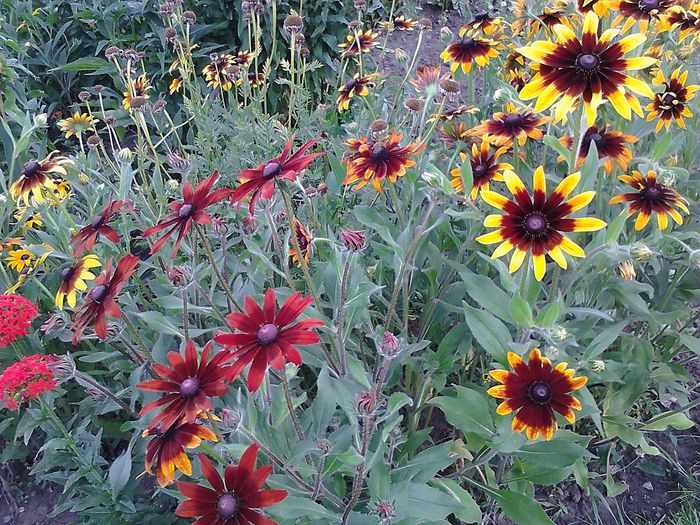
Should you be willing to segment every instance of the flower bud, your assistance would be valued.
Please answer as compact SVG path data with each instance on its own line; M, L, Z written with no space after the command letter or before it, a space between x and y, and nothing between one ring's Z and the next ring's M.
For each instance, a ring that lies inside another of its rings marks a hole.
M404 62L406 61L408 57L408 53L404 50L401 48L397 47L394 51L395 58L399 63Z
M221 424L224 428L233 432L237 431L241 423L242 419L240 412L232 409L225 408L221 410Z
M48 120L48 115L45 113L40 113L35 116L34 123L36 127L43 128L47 126Z
M369 415L374 409L376 404L377 398L376 392L372 390L362 392L359 396L357 404L358 412L363 415Z
M447 26L443 26L440 30L440 37L445 40L449 40L453 38L453 34L452 30L448 27Z
M168 179L166 183L166 187L169 191L174 192L178 190L179 188L179 181L176 179L170 178L172 179Z
M593 360L591 364L591 370L597 373L599 373L605 370L605 362L602 360Z
M432 187L436 187L440 185L440 175L430 172L423 172L421 175L422 180Z
M196 14L192 11L183 11L182 17L183 21L187 24L191 25L195 24L197 19Z
M297 33L301 31L303 27L303 20L300 16L294 15L288 15L283 22L283 26L285 30L288 34Z
M339 230L339 235L346 248L352 251L356 251L362 249L365 245L366 241L365 230L358 230L354 231L350 230L344 230Z
M328 453L330 451L331 445L330 441L327 439L321 438L316 441L315 444L324 455Z
M395 335L389 331L385 331L382 341L380 349L380 354L386 359L393 359L398 356L401 348L401 343Z
M555 325L551 330L551 335L553 339L560 341L564 341L568 337L568 333L566 329L559 325Z
M165 29L164 36L165 38L168 42L172 42L176 39L177 35L177 31L174 27L169 27Z
M395 512L395 509L393 504L387 501L381 501L376 504L375 511L378 517L383 520L387 520L393 517Z
M91 97L91 94L87 91L83 90L79 92L78 97L80 101L84 102L88 101Z
M328 190L328 186L326 183L322 182L317 187L318 194L322 196L327 194Z
M665 187L669 187L669 188L674 186L676 181L676 177L674 173L670 171L666 170L661 170L658 176L658 183Z
M636 273L633 262L631 260L627 260L621 262L618 266L618 270L621 277L625 280L631 281L636 279Z
M101 138L97 135L91 135L87 140L87 144L90 149L96 149L102 142Z
M256 231L257 225L256 218L248 216L242 219L242 229L244 233L248 235L252 235Z
M117 154L117 155L119 159L120 160L125 163L129 163L132 161L133 157L133 152L128 148L121 148Z
M87 185L90 181L90 179L88 175L83 172L82 172L78 174L78 180L80 184Z
M643 243L637 242L632 245L630 249L630 254L635 261L644 261L649 259L653 255L653 251L649 247Z

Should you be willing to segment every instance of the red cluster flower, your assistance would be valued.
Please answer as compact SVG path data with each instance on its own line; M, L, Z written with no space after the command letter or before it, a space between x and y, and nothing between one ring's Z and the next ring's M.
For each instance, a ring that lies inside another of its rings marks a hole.
M0 374L0 401L7 409L16 410L21 403L55 389L57 384L50 366L54 359L49 356L36 354L29 356L25 356L19 361L11 365Z
M15 341L19 337L26 335L32 322L38 316L38 309L32 302L21 296L17 295L0 295L0 349Z

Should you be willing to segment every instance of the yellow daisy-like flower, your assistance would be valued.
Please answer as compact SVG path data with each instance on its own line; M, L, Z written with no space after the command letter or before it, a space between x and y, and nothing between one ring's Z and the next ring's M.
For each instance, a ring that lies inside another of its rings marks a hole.
M503 181L503 176L501 172L506 169L513 170L513 165L506 163L498 162L498 158L508 151L508 146L503 146L492 152L489 140L482 140L481 145L472 144L471 153L469 160L473 177L473 183L470 192L470 198L475 201L480 190L489 190L489 185L490 181ZM460 193L464 191L464 182L461 175L461 167L456 167L451 171L452 179L451 184L455 189L456 192ZM467 161L467 154L464 152L460 152L460 157L463 164Z
M563 252L575 257L585 257L584 250L563 234L570 232L586 232L598 230L606 226L605 222L596 218L567 218L566 216L585 207L593 198L596 192L588 191L565 200L573 190L580 180L580 173L575 173L565 178L548 197L546 193L545 173L542 167L538 167L534 174L534 189L532 199L519 177L512 170L505 170L502 177L515 200L510 200L498 193L482 189L482 197L485 202L505 212L505 215L495 214L487 216L484 221L484 227L495 227L499 229L479 237L477 241L483 244L492 244L501 243L492 254L492 258L498 258L514 250L509 267L511 273L518 271L529 251L532 255L535 278L539 281L544 277L546 269L545 253L549 255L561 268L566 269L568 265Z
M181 89L182 81L182 77L175 77L171 82L169 86L169 94L171 95L177 92Z
M687 6L677 5L670 7L662 18L661 26L664 30L668 31L679 28L678 43L680 44L687 38L691 36L694 41L700 42L700 1L694 0Z
M369 95L369 88L375 87L373 81L377 76L377 73L361 76L357 73L352 79L342 85L339 89L339 94L337 101L338 111L341 112L349 110L350 102L354 96L360 96L365 97Z
M75 308L78 291L85 291L87 287L86 281L93 280L97 277L89 269L100 267L101 263L97 255L91 254L85 256L72 266L63 269L61 273L61 283L55 297L55 304L59 309L63 309L65 299L71 308Z
M481 68L488 64L492 59L497 57L500 51L504 50L505 46L497 41L478 34L475 32L467 32L459 39L451 43L439 56L445 63L450 64L451 71L455 72L459 67L464 74L472 70L472 63L476 63L479 68Z
M643 34L633 34L616 41L619 29L607 29L598 37L599 17L592 11L585 16L582 35L580 39L569 27L561 24L553 27L557 42L537 41L516 50L537 64L538 70L534 77L520 92L520 98L524 100L537 99L535 111L544 111L561 98L556 107L555 116L556 121L563 120L572 109L579 98L583 98L588 126L594 123L598 107L607 99L620 115L630 121L632 109L641 114L639 102L634 93L653 99L653 91L644 81L625 75L627 71L644 69L658 62L652 57L623 58L625 54L638 47L647 40Z
M37 203L41 203L46 197L50 198L53 192L57 191L57 185L55 181L50 178L49 174L56 173L64 176L68 175L64 166L72 165L72 161L66 157L60 156L55 156L59 153L55 150L42 160L38 161L31 161L25 164L22 168L20 178L11 185L10 190L11 196L17 201L22 200L26 208L29 204L30 198L33 198Z
M14 285L6 290L5 294L13 294L25 283L27 279L43 265L46 259L47 259L51 252L47 251L42 255L32 264L25 265L21 271L17 281ZM41 245L47 247L49 245Z
M676 0L610 0L607 5L609 9L618 13L612 22L612 26L616 27L622 24L621 32L625 34L635 23L639 23L639 29L641 33L648 33L650 24L651 23L658 21L665 15L669 8L676 4ZM658 28L663 30L663 25Z
M202 73L207 83L207 86L213 89L220 88L225 91L231 90L234 85L234 80L230 74L233 70L233 66L236 66L235 57L229 54L219 55L215 53L210 56L211 62L203 68Z
M43 222L41 214L38 212L28 215L25 219L26 208L19 208L14 215L14 218L18 221L24 220L21 228L25 231L32 228L37 228L43 226Z
M99 120L88 114L77 112L75 112L73 116L60 120L57 124L62 132L64 133L66 138L70 138L72 136L80 137L84 133L88 131L95 131L95 125Z
M496 414L506 415L516 412L512 422L512 429L516 432L526 431L526 435L529 440L535 440L541 435L547 440L551 439L558 426L555 412L560 414L572 425L576 418L573 410L581 410L582 406L579 400L570 394L587 384L587 376L574 377L576 371L567 368L567 363L563 362L554 367L548 358L543 357L539 349L532 349L527 363L515 353L509 352L506 357L512 370L493 370L488 374L501 384L490 388L487 393L496 398L505 400L497 407Z
M346 40L337 46L343 50L342 56L347 58L348 57L369 52L371 48L379 44L378 40L374 40L379 36L370 30L363 32L357 32L347 35Z
M71 188L69 182L65 180L54 180L55 187L53 188L52 195L49 196L49 200L51 204L56 204L63 201L70 195Z
M658 118L655 130L659 132L663 126L668 130L673 120L682 130L686 127L683 117L692 117L693 113L688 109L688 102L693 99L700 86L696 85L686 85L688 75L688 71L681 72L681 68L676 68L667 81L660 68L652 81L653 85L664 86L664 91L655 94L653 100L645 109L649 112L647 116L647 122Z
M126 111L130 110L132 98L141 97L145 99L149 99L148 90L153 88L151 87L148 82L145 74L143 74L136 79L132 81L128 91L124 92L123 106Z
M686 199L673 190L665 187L658 183L656 172L652 170L648 171L646 177L639 172L633 170L631 176L627 175L620 176L619 180L627 184L636 190L635 192L616 195L610 199L609 204L629 202L628 217L638 213L634 227L638 231L644 228L648 223L652 215L656 215L658 227L662 230L667 228L669 215L679 226L684 222L681 215L674 206L689 214Z
M26 268L30 267L32 263L36 258L35 254L24 248L13 250L8 251L9 256L5 259L9 267L19 272L23 272Z

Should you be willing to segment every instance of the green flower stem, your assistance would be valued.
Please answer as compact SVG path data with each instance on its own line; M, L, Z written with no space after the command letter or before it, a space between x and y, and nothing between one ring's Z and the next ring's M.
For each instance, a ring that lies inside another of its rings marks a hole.
M140 351L145 355L150 364L156 363L152 356L150 352L148 351L148 347L137 331L133 324L131 322L126 314L123 314L122 317L124 323L128 330L135 339L140 347Z
M210 261L214 273L217 279L229 300L239 311L243 310L239 303L235 298L220 273L210 245L204 231L200 225L194 222L194 226L204 246L206 254Z
M289 382L285 370L281 370L281 382L283 387L285 400L295 431L299 440L301 441L305 440L305 436L296 412L291 395Z
M282 248L281 240L277 231L277 228L271 211L270 206L264 206L264 212L270 227L273 246L280 260L280 266L282 267L287 283L291 290L295 290L296 288L294 281L291 275L285 254Z

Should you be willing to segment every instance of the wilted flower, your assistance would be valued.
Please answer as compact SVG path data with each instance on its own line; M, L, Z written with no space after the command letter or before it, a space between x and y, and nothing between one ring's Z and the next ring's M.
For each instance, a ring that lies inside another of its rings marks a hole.
M618 266L618 270L621 277L625 280L636 280L636 273L633 262L631 260L627 260L621 262Z
M364 248L366 241L366 230L347 230L341 229L339 231L339 235L342 241L347 248L352 251L356 251Z
M294 15L288 15L285 19L283 23L283 27L288 34L297 33L301 31L303 27L303 20L300 16Z
M182 13L182 17L183 21L187 24L192 25L195 23L197 18L195 13L191 11L187 10Z
M65 135L66 138L73 136L79 137L87 131L95 131L95 124L100 121L92 116L92 115L75 112L73 116L56 122L60 129Z

